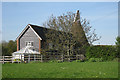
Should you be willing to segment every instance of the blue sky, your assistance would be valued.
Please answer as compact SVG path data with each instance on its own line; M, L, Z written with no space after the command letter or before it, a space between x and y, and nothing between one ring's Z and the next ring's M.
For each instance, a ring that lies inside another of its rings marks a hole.
M11 40L15 40L16 38L26 26L29 23L38 25L42 26L42 25L51 15L52 14L56 16L62 15L62 14L67 12L69 11L76 12L76 10L79 10L82 18L86 18L89 22L90 20L90 24L92 27L92 29L96 29L96 33L103 38L99 39L101 40L95 42L94 44L109 45L114 45L115 43L116 38L118 34L118 3L116 2L3 2L2 5L2 39L7 41Z

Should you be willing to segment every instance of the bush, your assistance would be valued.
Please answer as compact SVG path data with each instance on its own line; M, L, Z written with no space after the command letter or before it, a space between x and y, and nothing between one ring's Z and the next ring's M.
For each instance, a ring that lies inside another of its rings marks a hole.
M62 61L60 60L56 61L59 63L62 63Z
M17 61L15 58L13 61Z
M115 57L116 59L117 51L115 46L109 46L107 45L103 46L99 45L101 46L91 46L87 48L86 53L85 55L87 59L93 58L102 58L103 61L109 61L114 59ZM91 59L91 60L92 60L93 59ZM97 61L97 60L96 59L96 61Z
M101 58L91 58L90 57L89 62L102 62L104 60Z
M19 58L18 61L21 61Z
M50 60L49 63L57 62L56 63L59 61L55 60Z
M81 62L81 60L76 60L76 62Z
M30 61L30 63L41 63L41 61Z
M96 62L94 58L90 58L89 61L90 62Z
M76 62L84 62L84 60L76 60Z
M6 62L5 64L10 64L10 62Z
M119 58L115 58L114 60L113 58L113 61L118 62L119 60Z
M60 60L51 60L47 62L51 63L62 63L64 61Z

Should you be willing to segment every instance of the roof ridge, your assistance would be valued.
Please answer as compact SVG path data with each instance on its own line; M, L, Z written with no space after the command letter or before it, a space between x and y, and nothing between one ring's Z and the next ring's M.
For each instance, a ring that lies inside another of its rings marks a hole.
M37 25L31 24L27 24L30 25L32 28L33 26L37 27L41 27L45 28L45 27Z

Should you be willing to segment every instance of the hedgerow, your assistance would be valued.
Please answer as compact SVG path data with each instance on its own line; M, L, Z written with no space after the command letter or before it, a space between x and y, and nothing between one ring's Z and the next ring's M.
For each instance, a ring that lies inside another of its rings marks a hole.
M101 46L91 46L87 48L86 53L85 55L87 59L94 58L102 58L103 61L110 60L112 60L117 57L117 53L116 46L109 46L107 45L103 46L99 45Z

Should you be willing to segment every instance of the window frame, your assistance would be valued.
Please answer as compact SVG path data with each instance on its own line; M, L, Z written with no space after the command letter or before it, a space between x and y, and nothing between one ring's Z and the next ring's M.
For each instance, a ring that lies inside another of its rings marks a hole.
M34 46L34 41L25 41L25 46ZM31 44L28 44L29 43Z

